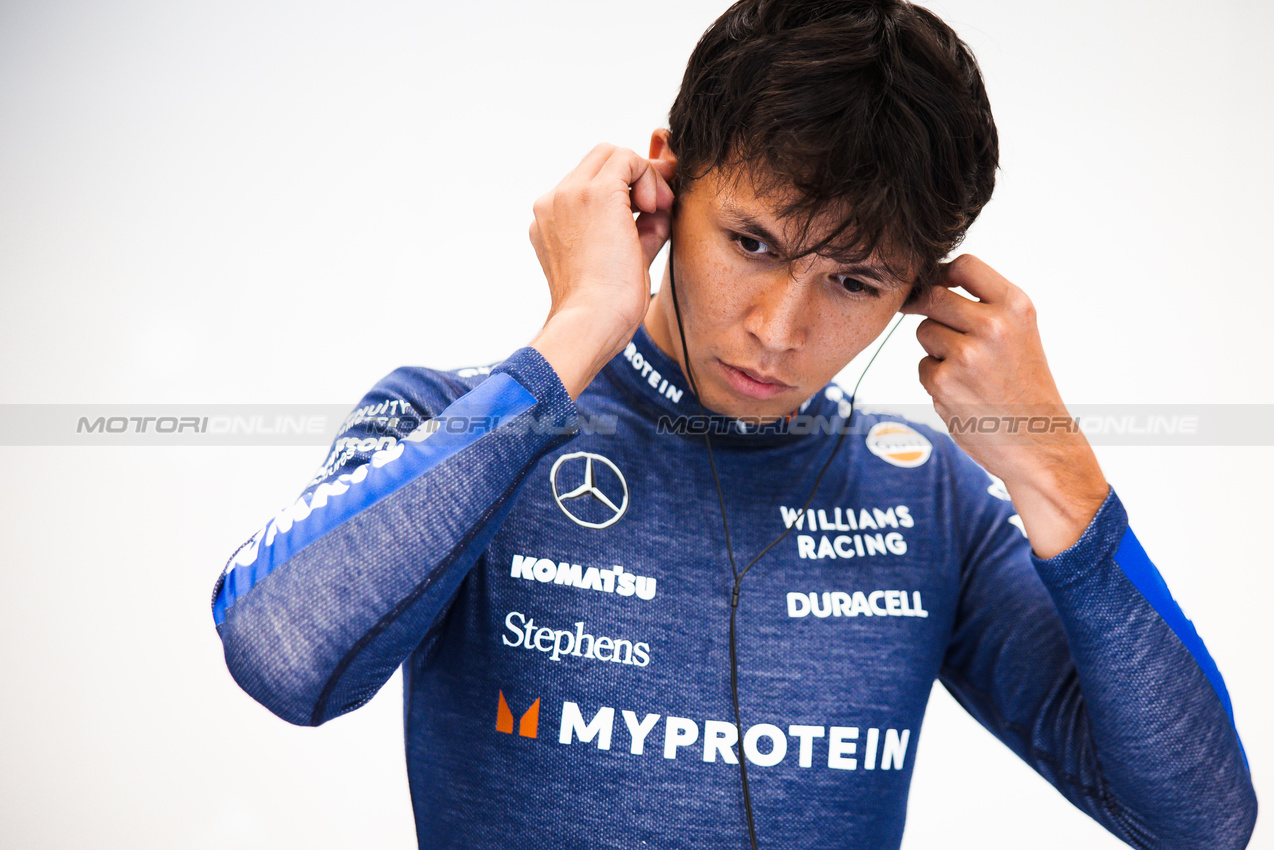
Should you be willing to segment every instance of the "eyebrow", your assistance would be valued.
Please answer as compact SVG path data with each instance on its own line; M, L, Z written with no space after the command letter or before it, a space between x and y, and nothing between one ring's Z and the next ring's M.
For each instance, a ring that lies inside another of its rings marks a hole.
M788 252L777 238L752 214L727 199L722 199L720 205L721 211L743 228L750 230L781 254L786 256ZM869 278L883 288L892 289L901 289L909 285L885 273L876 266L848 262L843 264L852 274Z
M742 208L735 205L730 200L721 200L721 210L739 224L749 228L770 245L784 254L788 253L778 238L771 233L757 218Z

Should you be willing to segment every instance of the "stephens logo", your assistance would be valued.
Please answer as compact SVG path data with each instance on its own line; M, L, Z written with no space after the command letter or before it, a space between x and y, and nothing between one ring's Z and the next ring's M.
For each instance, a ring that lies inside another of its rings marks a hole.
M913 468L923 465L929 458L932 452L932 445L928 439L907 425L896 422L879 422L871 428L866 438L867 448L878 457L890 464L903 468Z
M625 513L629 500L628 489L623 475L613 462L601 455L587 452L576 452L560 456L551 467L550 475L553 497L560 509L576 524L586 528L601 529L614 524Z
M521 647L551 654L550 659L555 662L565 657L575 657L645 667L650 663L650 648L647 642L587 634L583 622L574 623L575 630L561 630L543 626L536 626L534 619L512 610L505 618L505 627L512 635L501 636L503 644L510 647Z

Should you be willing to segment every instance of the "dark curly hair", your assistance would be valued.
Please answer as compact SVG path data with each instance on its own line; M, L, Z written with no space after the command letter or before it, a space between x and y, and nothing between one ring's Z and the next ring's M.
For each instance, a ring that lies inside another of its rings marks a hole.
M798 246L805 246L812 225L830 215L841 224L791 259L815 253L845 262L861 262L879 249L890 273L903 280L914 279L913 299L933 285L941 262L959 243L993 192L998 158L998 137L980 71L972 52L945 23L928 10L900 0L738 0L703 34L692 54L669 117L669 146L679 161L673 193L716 168L731 182L748 175L760 196L780 198L778 214L798 227Z

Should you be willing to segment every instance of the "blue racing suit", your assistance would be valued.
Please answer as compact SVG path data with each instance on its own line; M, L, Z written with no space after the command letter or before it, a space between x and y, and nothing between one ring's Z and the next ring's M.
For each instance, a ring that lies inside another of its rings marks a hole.
M230 672L246 692L291 724L317 725L365 704L401 665L404 671L406 757L420 848L745 847L748 843L737 758L745 753L760 847L899 847L926 701L936 678L988 729L1079 807L1133 847L1243 847L1254 826L1256 800L1222 676L1130 529L1124 507L1113 490L1076 544L1050 560L1035 559L1005 491L944 434L896 416L857 414L806 510L801 509L850 409L842 389L831 383L786 420L760 427L702 412L677 365L655 346L643 327L575 402L539 352L526 346L492 367L444 371L405 366L382 379L351 414L310 486L235 553L215 588L211 606ZM732 548L740 568L787 529L744 579L737 618L742 743L733 722L727 636L733 578L703 428L710 428Z

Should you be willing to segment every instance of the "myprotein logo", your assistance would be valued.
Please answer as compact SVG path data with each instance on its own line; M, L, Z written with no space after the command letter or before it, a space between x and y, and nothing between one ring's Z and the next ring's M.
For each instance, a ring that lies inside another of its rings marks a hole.
M634 342L630 341L622 352L625 359L646 381L651 388L658 394L676 403L680 402L684 390L672 383L658 372L649 361L644 358Z
M518 735L522 737L536 738L538 731L538 722L540 703L541 699L537 698L521 716L518 722ZM508 734L514 734L514 717L501 689L498 700L496 730Z
M732 766L738 763L738 729L733 722L713 719L702 720L617 709L602 705L588 718L579 704L568 700L562 702L558 739L560 745L592 744L596 749L610 751L616 743L635 756L659 754L666 760L686 759ZM764 722L750 725L744 733L742 751L749 764L764 768L785 764L810 769L889 771L905 769L911 730L831 724L780 724ZM503 715L506 733L512 729L512 714Z
M618 565L602 568L591 566L585 569L580 565L565 561L557 562L550 559L531 555L513 555L510 577L547 584L553 584L647 600L653 599L656 591L656 579L627 572L624 567Z
M607 528L619 520L628 508L629 496L626 480L616 465L603 455L586 452L575 452L559 456L551 467L550 478L554 500L564 514L579 526L595 529Z

